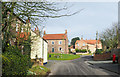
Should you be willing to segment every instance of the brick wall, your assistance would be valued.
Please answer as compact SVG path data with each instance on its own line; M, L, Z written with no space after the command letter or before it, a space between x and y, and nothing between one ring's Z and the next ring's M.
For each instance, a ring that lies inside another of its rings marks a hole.
M111 59L111 53L109 52L107 53L99 54L95 54L93 59L96 60L106 60Z

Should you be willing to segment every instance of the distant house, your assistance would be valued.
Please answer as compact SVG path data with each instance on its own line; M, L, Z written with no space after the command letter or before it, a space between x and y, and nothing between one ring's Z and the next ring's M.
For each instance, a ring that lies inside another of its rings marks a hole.
M97 49L102 49L102 44L100 40L95 41L97 40L83 40L83 38L80 39L82 40L77 40L75 44L75 49L86 49L91 51L91 53L95 52L96 48L96 42L97 44Z
M47 41L38 35L40 33L36 32L38 31L38 29L34 31L31 30L31 44L32 42L31 47L31 59L35 59L34 60L37 58L39 59L43 59L43 63L46 64L48 61L47 57L48 51L48 45ZM37 56L37 57L36 57L36 56Z
M46 34L45 30L44 33L43 39L44 37L45 41L46 39L48 43L48 52L51 53L63 53L67 54L68 52L68 42L67 31L66 29L64 34Z

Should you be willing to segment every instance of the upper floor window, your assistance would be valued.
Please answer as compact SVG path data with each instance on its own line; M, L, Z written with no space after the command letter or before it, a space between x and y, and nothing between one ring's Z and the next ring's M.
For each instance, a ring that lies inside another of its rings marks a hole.
M16 23L16 31L18 31L18 23Z
M78 46L79 46L78 42L77 45Z
M83 43L83 46L85 46L85 43Z
M62 43L60 40L59 42L60 46Z
M21 28L21 32L23 32L23 28Z
M53 40L52 43L53 44L54 44Z

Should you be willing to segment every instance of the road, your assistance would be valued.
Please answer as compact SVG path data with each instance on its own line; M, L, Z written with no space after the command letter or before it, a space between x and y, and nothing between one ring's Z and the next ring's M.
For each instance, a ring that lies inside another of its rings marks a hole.
M86 64L86 60L91 60L90 56L82 56L79 58L74 60L64 61L58 61L50 60L49 63L51 65L46 65L47 67L51 69L51 71L50 75L117 75L115 73L102 69L99 68L91 65L87 63Z

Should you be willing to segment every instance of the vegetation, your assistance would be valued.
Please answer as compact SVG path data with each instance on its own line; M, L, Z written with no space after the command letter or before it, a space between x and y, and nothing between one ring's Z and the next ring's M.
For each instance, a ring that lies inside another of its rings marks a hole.
M3 77L5 75L26 75L27 73L27 71L31 66L32 65L30 61L29 55L22 55L20 51L17 47L11 46L10 45L8 49L7 47L8 52L3 53L2 56L3 60L2 58L2 65L3 63L2 68L2 73Z
M76 53L79 53L77 52L82 53L86 53L88 51L85 49L75 49Z
M95 54L99 54L103 53L103 49L97 49L95 52Z
M51 60L71 60L76 59L80 57L79 55L67 54L63 54L55 53L57 54L51 53L49 54L48 53L48 59ZM51 55L51 57L49 57L49 55Z
M65 7L61 8L57 7L56 3L48 2L2 2L2 29L1 28L0 30L2 30L2 52L3 57L2 68L3 75L26 75L28 70L30 66L31 68L30 56L31 46L30 48L31 42L30 36L27 29L26 33L28 34L27 39L25 37L27 36L23 36L17 37L16 34L16 27L15 27L12 26L13 23L15 26L18 24L20 27L19 33L21 33L21 29L24 24L28 25L29 24L28 21L30 21L30 24L34 25L26 28L32 29L30 28L33 27L42 26L38 24L40 24L47 18L56 18L66 16L70 16L78 13L79 11L69 14L61 14L57 12L61 12L62 10L66 11L67 7ZM11 40L15 42L15 45L13 45L11 44ZM24 22L22 23L17 22L17 19L20 19L20 21ZM41 32L43 27L42 27L40 31ZM25 47L22 49L20 48ZM28 20L27 22L25 21Z
M72 38L71 42L71 46L72 44L74 49L75 47L75 43L78 39L79 40L81 39L78 37L74 37L76 38Z
M46 76L49 72L50 74L50 69L46 68L47 67L36 65L38 66L33 66L32 69L31 67L27 73L28 77L30 75L35 75Z
M110 50L116 48L117 48L118 44L118 40L119 42L118 37L119 36L118 29L118 24L113 24L113 26L112 27L107 29L103 32L100 34L101 41L105 52L107 48L108 49ZM104 47L105 47L105 48L104 49Z

